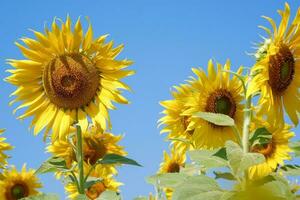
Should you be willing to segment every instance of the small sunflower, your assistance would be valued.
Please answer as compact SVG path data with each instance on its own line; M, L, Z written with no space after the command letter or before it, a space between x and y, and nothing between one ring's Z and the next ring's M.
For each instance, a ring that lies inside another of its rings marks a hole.
M178 139L190 140L193 134L193 130L187 130L188 125L191 118L183 115L182 115L185 110L187 110L186 103L187 99L192 95L192 89L190 85L186 84L183 84L179 86L175 86L176 91L172 91L173 99L160 102L160 104L166 109L162 113L165 115L159 121L159 125L164 125L163 130L162 128L161 133L168 133L168 139ZM180 148L187 149L191 146L186 143L174 140L173 145L178 149Z
M0 137L0 168L3 168L7 163L6 159L9 157L4 153L4 151L11 150L13 147L9 144L5 142L6 138L2 137ZM4 131L4 129L0 129L0 136Z
M118 143L122 138L122 136L116 136L110 133L103 132L102 129L92 126L86 131L82 133L83 141L83 154L84 158L83 159L86 164L95 165L96 161L102 158L107 154L113 154L124 155L128 154L124 150L122 146L118 145ZM76 157L71 141L65 140L56 140L47 147L47 151L58 157L64 158L68 167L71 167L73 162L76 162ZM103 165L102 168L106 169L110 173L115 173L117 172L114 165ZM76 143L75 138L73 138L73 143Z
M243 89L241 81L235 76L230 80L230 74L226 72L222 72L222 70L230 70L230 64L229 59L223 67L219 64L216 72L212 60L208 61L208 75L201 69L192 68L193 72L197 75L198 79L193 78L190 82L193 91L193 95L188 100L186 104L188 108L184 113L184 115L190 118L189 124L187 130L194 130L192 137L192 139L195 144L196 148L207 148L209 149L223 146L227 140L231 140L236 141L234 133L231 127L222 126L218 126L197 117L194 115L199 112L208 112L225 114L233 118L238 129L241 130L243 122L243 105L241 105ZM238 68L237 74L241 75L242 71L242 68Z
M278 124L271 124L267 122L261 122L260 124L256 124L257 127L265 127L272 135L272 139L267 144L259 145L258 144L253 147L249 151L263 154L266 160L265 162L254 166L249 169L249 179L258 179L268 175L276 170L277 167L284 164L284 160L288 160L291 159L289 153L293 151L289 148L289 139L294 136L294 133L290 131L291 128L292 127L286 124L283 126L278 126Z
M80 20L78 19L73 30L71 26L71 21L68 15L66 22L59 27L56 18L52 24L52 31L46 28L44 33L33 31L37 39L25 38L21 39L25 45L17 43L16 44L27 59L21 60L9 59L8 63L15 68L7 71L12 74L5 79L10 83L18 87L16 91L11 94L16 97L11 103L22 101L21 105L14 110L27 107L27 110L17 119L23 119L33 115L31 126L34 126L34 135L45 129L45 137L52 129L52 140L64 138L69 131L70 127L77 119L83 130L87 127L88 121L88 117L92 120L93 124L99 126L105 130L108 122L109 123L108 109L116 109L112 102L125 103L129 103L121 94L120 89L131 90L128 86L119 80L133 74L133 71L124 69L133 63L128 60L117 60L116 57L123 50L123 45L113 48L113 42L105 43L106 35L93 39L93 32L91 24L84 36Z
M109 190L114 191L118 191L119 186L123 185L122 184L122 183L116 181L112 176L112 174L107 174L107 172L102 168L97 166L97 167L93 169L91 173L89 175L90 178L99 178L103 181L96 183L85 190L86 195L89 199L94 200L98 198L104 191ZM65 186L65 190L69 193L69 198L72 199L76 199L79 193L78 193L76 185L74 183L70 183ZM85 172L88 172L91 166L89 165L85 165Z
M17 200L22 198L31 196L39 194L38 189L42 187L42 186L38 179L34 174L35 171L33 170L26 171L26 165L23 165L22 171L18 172L14 166L9 170L10 169L5 169L0 180L0 199L3 200Z
M253 78L248 86L247 97L260 91L260 95L259 104L261 108L258 114L261 115L267 113L270 120L276 120L280 123L283 123L283 110L285 110L294 124L298 125L298 118L297 114L300 110L300 95L299 91L300 83L300 36L300 9L299 9L295 18L290 26L288 27L290 15L290 7L286 2L284 11L280 10L278 11L282 18L278 28L272 18L267 17L263 17L270 22L273 28L273 32L268 28L261 26L267 33L269 38L267 38L262 46L258 51L256 55L257 61L252 70Z

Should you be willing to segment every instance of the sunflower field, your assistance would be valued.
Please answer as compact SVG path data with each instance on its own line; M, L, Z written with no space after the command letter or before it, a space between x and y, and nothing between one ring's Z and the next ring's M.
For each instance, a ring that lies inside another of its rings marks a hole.
M133 9L135 4L118 1L111 2L109 9L105 10L105 3L96 2L86 7L92 9L90 17L83 2L62 3L62 9L58 14L55 10L59 2L29 3L3 2L3 12L10 17L15 7L15 25L7 25L18 30L10 35L10 29L5 30L5 25L12 19L3 17L3 40L14 41L14 46L1 56L6 63L3 72L2 112L0 135L0 200L57 200L61 199L82 200L293 200L300 199L300 161L299 119L300 114L300 2L277 2L278 16L274 10L274 2L270 1L257 7L260 11L267 10L272 17L262 15L262 19L253 19L260 31L235 27L225 20L241 17L239 24L246 28L248 16L252 16L246 6L260 3L229 3L190 2L186 4L175 1L173 5L162 2L160 6L140 3L140 10ZM260 39L253 43L252 49L239 54L242 48L235 49L232 39L259 35ZM228 44L228 50L213 51L216 45L206 43L204 37L208 37L214 37L210 41L222 47L222 43ZM244 65L226 57L248 56L252 60ZM39 24L26 23L26 18L45 20L53 12L52 20ZM191 22L184 20L200 16L202 11L210 17ZM200 63L208 63L195 68L196 62L189 62L187 58L195 56ZM105 28L114 30L112 36L101 33ZM229 37L225 31L233 29L238 36ZM32 25L27 32L15 27ZM214 12L204 9L201 5L213 6ZM197 46L199 53L193 54L193 45ZM204 31L206 35L194 34L193 31ZM129 46L132 40L137 40L137 46ZM151 107L151 102L158 106L159 112ZM179 70L178 65L185 65L184 72ZM170 62L176 66L163 69ZM173 87L168 91L163 87L167 84ZM127 11L121 10L122 6L132 8ZM132 96L141 96L140 102ZM221 24L209 23L214 19ZM136 82L130 81L141 74ZM125 193L128 188L135 194ZM218 61L218 54L225 56ZM151 118L151 112L158 114ZM179 17L173 19L168 14ZM127 47L136 51L126 51ZM112 29L117 23L120 27ZM126 189L126 183L132 184ZM138 58L143 55L144 61ZM14 131L22 132L15 135ZM166 32L165 26L170 26Z

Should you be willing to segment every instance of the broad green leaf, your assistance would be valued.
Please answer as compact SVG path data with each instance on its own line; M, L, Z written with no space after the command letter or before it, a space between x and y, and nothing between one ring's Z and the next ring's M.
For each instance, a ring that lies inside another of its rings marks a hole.
M194 161L200 165L205 167L206 168L223 167L228 166L228 162L225 160L217 156L214 156L215 153L216 155L216 151L214 150L195 150L193 151L189 151L188 154L189 154L192 161Z
M217 152L212 155L218 157L219 157L225 160L228 160L227 157L226 149L224 148L220 148Z
M100 164L127 164L129 165L142 166L134 160L128 158L120 155L114 154L108 154L107 155L106 154L103 158L96 163Z
M262 127L257 129L256 129L249 141L250 141L250 145L252 146L259 145L268 144L272 138L272 134L264 127Z
M185 174L190 176L198 174L201 172L200 166L195 163L189 164L190 163L186 164L185 165L183 168L181 168L179 173Z
M57 157L53 157L51 158L50 158L41 164L41 165L35 172L35 174L40 174L52 172L59 171L68 171L69 169L67 168L65 160L62 158Z
M114 191L108 191L108 190L104 192L95 200L121 200L121 196L119 195Z
M300 165L292 165L288 164L280 167L280 171L285 175L290 176L300 176Z
M272 199L281 199L286 200L284 199L292 200L294 196L294 195L291 191L291 189L288 184L279 180L275 181L272 181L265 184L261 187L265 190L274 198Z
M24 198L21 199L23 200L57 200L61 199L57 196L59 195L53 194L41 194L37 195Z
M86 195L82 194L78 195L75 199L76 200L89 200L89 199Z
M216 181L213 179L209 177L203 175L199 175L197 176L187 177L186 180L176 187L174 189L172 200L214 200L218 199L222 196L223 192Z
M93 185L102 181L102 179L100 178L91 178L93 179L89 178L84 184L84 188L86 189L91 187Z
M215 179L221 179L232 180L236 180L236 179L233 174L229 173L231 172L225 172L215 171L213 172L215 175Z
M239 145L231 141L227 141L225 147L226 145L226 150L229 163L230 166L234 175L238 177L242 176L242 175L246 169L247 170L250 167L261 163L265 161L265 159L263 155L258 153L244 153L242 149L241 149Z
M292 150L293 150L295 157L300 157L300 141L296 141L294 142L290 142L289 145Z
M178 173L167 173L163 174L159 174L151 176L147 178L146 177L146 182L160 188L163 187L167 187L172 188L176 187L184 181L185 181L188 176L189 175Z
M209 122L219 126L234 126L234 124L235 124L233 119L227 115L217 113L203 112L199 112L194 115L196 117L198 117Z

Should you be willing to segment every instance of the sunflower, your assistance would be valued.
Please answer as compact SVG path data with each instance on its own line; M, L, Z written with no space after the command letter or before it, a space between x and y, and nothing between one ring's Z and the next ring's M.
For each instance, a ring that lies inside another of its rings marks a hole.
M90 178L98 178L102 179L101 181L96 183L85 190L85 193L88 198L92 200L97 199L103 192L107 190L114 191L118 191L119 186L123 185L122 184L122 183L116 181L112 176L112 174L107 174L107 171L103 170L103 168L97 166L97 167L93 169L89 175ZM65 186L65 190L69 193L69 198L71 199L75 199L78 195L77 186L73 183L69 183ZM85 172L88 172L91 167L90 165L86 164L85 165Z
M6 159L9 157L4 153L4 151L11 150L13 147L9 144L5 142L6 138L2 137L0 137L0 168L3 168L7 163ZM0 129L0 136L4 131L4 129Z
M34 174L35 171L33 170L26 171L26 165L23 165L22 171L20 172L19 173L13 165L10 170L6 169L4 170L2 176L0 180L0 199L3 200L17 200L22 198L31 196L36 195L39 193L37 189L41 188L42 186L38 179Z
M286 124L283 126L278 126L278 124L272 123L272 124L265 121L264 122L260 121L260 123L256 124L256 127L265 127L268 131L268 132L272 134L272 139L266 144L261 145L257 144L252 147L249 151L263 154L265 158L265 162L254 166L249 169L249 179L258 179L268 175L275 171L278 165L283 165L285 160L291 159L289 153L293 151L289 148L289 139L294 136L294 133L290 131L291 126Z
M230 64L229 59L223 67L219 64L216 72L212 60L208 61L208 75L201 69L192 68L193 72L197 75L198 79L192 78L190 82L193 91L193 95L188 100L186 104L189 108L182 114L191 119L189 121L188 130L194 130L192 138L195 144L196 148L215 148L223 146L227 140L231 140L236 141L235 135L231 127L219 126L206 121L195 116L196 113L201 112L208 112L225 114L233 118L238 129L241 130L243 122L243 105L241 105L243 89L241 81L235 76L231 79L228 72L222 72L222 70L230 70ZM242 71L242 68L238 68L237 74L241 75Z
M183 85L173 87L177 90L171 92L173 99L160 102L160 104L166 109L162 112L164 115L159 121L159 125L164 125L163 130L162 128L161 133L168 133L168 139L179 139L177 140L172 140L173 144L177 149L181 149L185 150L189 149L190 145L189 142L193 134L193 130L187 130L190 118L186 116L182 115L182 114L187 108L185 104L188 97L192 95L192 90L190 85L186 84L181 84ZM181 139L186 140L186 142L182 142Z
M124 155L128 154L124 150L122 146L118 145L118 143L122 138L122 136L116 136L110 133L104 132L100 129L94 126L88 128L85 132L82 133L83 141L83 154L84 158L83 159L86 164L94 165L97 161L102 158L107 154L113 154ZM56 140L47 147L47 151L58 157L64 158L68 167L72 167L72 163L76 162L76 157L73 146L70 140ZM113 174L117 173L116 169L115 169L114 165L100 165L104 169L109 173L113 173ZM73 143L76 143L75 138L73 138Z
M31 126L34 126L34 135L45 129L45 137L52 129L52 140L59 138L64 138L68 132L70 127L77 119L83 130L87 127L89 117L93 123L105 130L108 122L110 128L108 109L116 109L112 102L116 102L125 104L129 102L121 95L121 89L131 90L128 86L119 80L134 73L132 70L122 70L132 64L132 61L126 60L116 60L116 56L122 51L123 45L113 48L113 42L105 43L106 35L93 39L93 31L90 24L84 37L80 19L78 19L73 31L71 25L71 21L68 15L66 22L59 27L56 18L52 24L52 31L46 28L44 33L33 31L37 39L25 38L21 39L25 45L17 43L16 44L27 59L21 60L10 59L8 62L14 69L8 70L11 74L6 80L17 87L17 90L11 94L16 97L11 103L22 101L21 105L16 108L14 112L19 109L25 107L28 109L17 119L23 119L33 115Z
M300 110L300 98L298 90L300 86L300 31L299 27L300 23L300 9L299 9L295 18L290 26L288 26L290 14L290 7L286 2L284 11L280 10L278 11L282 18L278 28L272 18L265 17L271 24L273 28L273 32L268 28L261 26L267 33L269 38L266 39L265 42L256 54L257 61L252 70L253 77L248 87L247 96L253 95L260 91L260 95L259 104L261 108L258 114L261 115L267 113L270 120L275 120L279 123L283 123L283 110L285 110L292 121L296 126L298 123L298 118L297 114Z

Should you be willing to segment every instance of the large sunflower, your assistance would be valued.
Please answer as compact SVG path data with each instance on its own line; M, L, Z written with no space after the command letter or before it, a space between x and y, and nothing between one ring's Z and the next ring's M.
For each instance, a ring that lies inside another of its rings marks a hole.
M118 143L122 138L122 136L116 136L110 133L103 132L102 130L94 126L87 129L87 130L82 133L83 141L83 159L86 164L93 165L97 162L96 161L102 158L107 154L114 154L123 155L123 156L127 154L122 147ZM48 151L54 155L65 159L67 166L70 167L72 166L72 163L77 162L76 157L71 141L65 140L57 140L50 144L47 148ZM99 166L108 172L106 173L113 173L113 174L117 173L116 169L115 169L114 165L103 165ZM73 143L77 143L74 140Z
M241 81L235 76L231 79L229 72L222 72L222 70L230 70L230 63L229 61L222 67L219 63L217 71L216 71L211 59L208 63L208 75L201 69L192 68L193 72L197 75L198 79L193 78L190 82L193 90L193 94L189 99L186 104L189 108L183 114L191 119L188 126L188 130L194 130L192 138L197 148L216 148L224 145L227 140L236 140L235 135L231 127L219 126L212 124L195 116L196 113L200 112L206 112L219 113L227 115L234 119L237 128L241 130L243 121L243 105L240 104L243 99L242 95L243 89ZM242 68L238 68L237 74L242 74Z
M121 94L120 89L131 89L119 80L134 73L132 70L122 70L132 63L132 61L126 60L116 60L116 56L123 50L123 44L113 49L113 42L105 43L106 35L93 39L93 32L90 24L84 37L80 19L78 19L73 31L71 25L71 21L68 16L66 22L59 27L55 19L52 24L52 31L46 28L44 33L33 31L37 39L25 38L21 39L27 47L20 44L16 43L26 58L25 60L20 60L10 59L8 63L16 69L9 70L12 75L6 78L7 81L18 87L16 91L11 94L17 97L11 102L21 101L23 103L16 110L27 107L26 112L17 118L22 119L30 116L34 116L31 126L34 126L34 134L37 134L46 128L45 135L47 135L52 128L52 140L65 137L70 127L77 119L83 130L87 127L87 117L90 117L93 123L105 130L108 122L109 122L108 109L116 109L112 102L125 103L129 103Z
M107 174L107 172L100 167L95 167L89 175L90 178L98 178L102 179L101 182L98 182L86 189L85 192L86 195L89 199L94 200L98 198L104 191L109 190L114 191L118 191L119 186L123 185L122 184L122 183L116 181L112 176L112 174ZM78 191L76 186L74 183L70 183L65 186L65 190L69 193L69 198L71 199L75 199L78 195ZM85 172L88 172L91 166L89 165L85 165Z
M268 144L260 145L256 145L249 150L249 151L263 154L265 158L265 162L254 166L249 169L249 179L258 179L268 175L276 170L277 167L284 164L284 160L288 160L291 158L289 154L292 151L289 146L289 139L294 136L294 133L290 131L291 128L292 127L286 124L283 126L279 126L273 122L272 124L265 121L257 121L256 128L264 127L272 134L272 138Z
M0 180L0 199L3 200L17 200L22 198L31 196L39 194L38 189L42 187L42 186L38 179L34 174L35 171L33 170L26 171L26 165L23 165L22 171L20 172L19 173L13 165L11 169L5 169Z
M173 145L178 149L183 149L185 150L190 148L189 142L193 134L193 130L187 130L190 118L186 116L182 115L185 110L187 110L186 103L187 99L192 95L192 89L190 85L186 84L181 84L183 85L173 87L177 90L172 92L173 99L160 102L160 104L166 109L162 113L165 115L159 121L159 125L164 125L163 130L162 128L161 133L168 133L168 139L179 139L173 141ZM180 141L180 139L187 140L187 142Z
M9 157L4 153L4 151L11 150L13 147L9 144L5 142L6 138L2 137L0 137L0 168L3 168L7 163L6 159ZM4 129L0 129L0 136L4 131Z
M259 115L267 113L271 120L279 120L278 123L283 123L283 108L285 110L294 124L298 125L298 118L297 114L300 110L300 98L299 94L300 80L300 31L299 27L300 23L300 9L299 9L295 18L290 26L288 27L290 12L289 6L286 2L284 11L280 10L278 11L282 18L278 28L272 18L264 17L272 24L273 32L269 29L265 27L262 27L267 33L269 37L261 47L256 55L258 60L252 70L253 78L250 83L248 90L247 97L259 91L261 92L259 102L261 107Z

